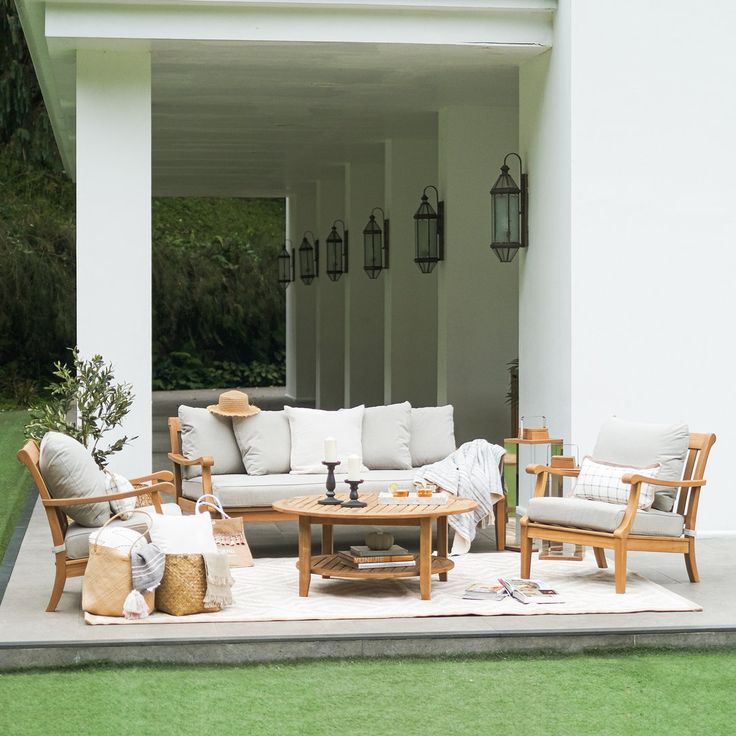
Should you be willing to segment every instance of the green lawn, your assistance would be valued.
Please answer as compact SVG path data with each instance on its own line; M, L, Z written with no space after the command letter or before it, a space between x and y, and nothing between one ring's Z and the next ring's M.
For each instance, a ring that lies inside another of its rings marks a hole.
M0 675L0 733L69 735L174 734L178 736L221 736L226 734L304 736L321 735L452 736L509 734L539 735L650 734L732 734L736 725L736 651L624 652L585 656L539 656L438 659L323 661L231 667L99 667L69 670L22 672Z
M31 486L30 476L25 468L17 460L16 453L23 444L23 428L27 420L27 413L24 409L13 411L0 411L0 561L1 561L14 530Z

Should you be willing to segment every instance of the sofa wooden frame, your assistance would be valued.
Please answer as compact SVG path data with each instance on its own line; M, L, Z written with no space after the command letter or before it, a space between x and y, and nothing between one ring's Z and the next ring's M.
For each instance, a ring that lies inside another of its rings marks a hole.
M150 495L157 513L162 513L161 504L161 493L174 494L173 475L170 471L161 471L148 475L130 479L131 483L137 487L132 490L102 496L53 499L40 472L39 464L40 454L39 447L35 441L29 439L17 453L17 459L27 467L38 490L48 521L54 546L52 550L55 556L55 579L46 611L51 612L55 611L63 591L67 578L82 576L87 566L88 558L69 559L66 554L65 537L70 521L62 508L77 505Z
M202 494L213 493L211 476L214 463L213 458L206 456L195 459L189 459L181 454L181 423L179 417L168 417L171 452L167 454L173 464L174 480L176 491L176 501L185 513L194 513L195 502L184 497L182 491L183 467L201 466L202 472ZM271 508L238 506L229 506L224 509L231 516L239 516L243 518L245 523L297 520L298 516L275 511ZM495 528L497 543L497 549L502 552L505 548L507 515L506 498L505 494L494 506Z
M684 555L688 576L691 582L700 582L695 555L695 534L698 505L701 488L706 485L704 474L710 451L716 440L715 434L701 433L690 433L687 457L681 481L667 481L636 474L625 475L622 480L631 486L627 505L621 523L613 532L606 532L534 522L525 517L521 521L521 578L530 578L531 572L532 540L539 539L592 546L598 567L606 569L607 565L604 549L611 549L614 553L616 593L626 593L627 555L629 551L645 551L679 553ZM645 483L660 487L677 489L675 511L685 518L684 533L679 537L634 535L630 533L637 510L641 487ZM579 469L563 469L540 465L529 465L525 472L536 475L534 498L544 496L549 476L568 477L577 477Z

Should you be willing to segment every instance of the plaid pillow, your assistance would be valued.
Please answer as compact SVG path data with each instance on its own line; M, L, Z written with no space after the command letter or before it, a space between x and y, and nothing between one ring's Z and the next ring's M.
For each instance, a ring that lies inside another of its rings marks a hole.
M573 491L573 495L591 500L624 505L628 502L630 485L623 483L621 479L624 475L638 473L652 477L656 477L662 465L658 464L646 467L630 467L595 461L589 457L585 457L582 462L579 475ZM650 484L642 484L640 494L638 508L645 510L651 508L656 490Z

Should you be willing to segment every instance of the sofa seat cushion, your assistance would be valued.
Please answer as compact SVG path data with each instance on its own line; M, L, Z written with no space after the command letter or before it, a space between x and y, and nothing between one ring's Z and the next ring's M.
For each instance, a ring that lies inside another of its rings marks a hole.
M324 495L326 474L321 474L274 474L266 476L230 475L212 476L212 490L225 507L239 506L258 507L270 507L275 501L303 495ZM379 470L363 472L364 483L359 488L360 493L380 492L387 489L390 483L396 482L412 486L415 470ZM182 488L184 497L195 501L202 493L202 483L200 477L183 481ZM346 474L336 474L336 492L341 493L349 493L349 488L345 482Z
M609 532L614 531L622 521L626 507L623 505L577 498L542 497L531 499L527 507L527 513L530 521L548 524ZM680 537L684 529L684 517L679 514L652 509L647 511L641 510L637 511L631 533L637 535L646 535Z
M80 559L88 557L89 551L89 535L97 532L99 528L90 528L74 522L68 526L65 537L66 554L69 559ZM149 520L142 513L134 512L128 520L116 519L110 521L106 528L116 527L131 528L143 533L147 528ZM176 515L182 512L176 503L162 504L162 511L168 515ZM153 512L153 507L147 507L143 510Z

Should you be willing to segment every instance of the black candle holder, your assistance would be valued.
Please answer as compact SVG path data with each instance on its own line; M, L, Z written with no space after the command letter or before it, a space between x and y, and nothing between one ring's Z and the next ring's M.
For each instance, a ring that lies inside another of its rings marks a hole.
M354 508L362 508L367 506L367 503L358 500L358 487L364 480L346 480L350 487L350 495L349 500L341 502L343 507Z
M341 463L339 461L335 462L322 461L322 464L328 467L326 483L326 497L318 501L319 504L326 505L341 505L342 503L335 495L336 482L334 472L335 467Z

